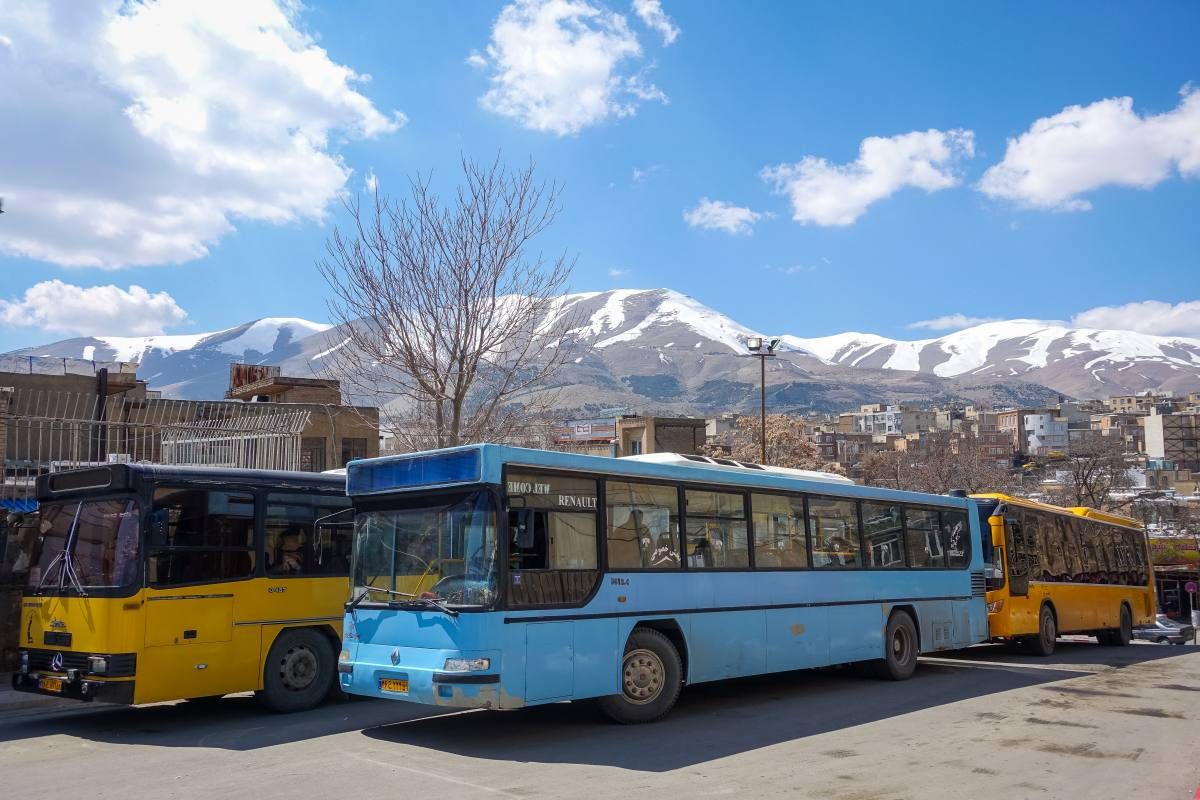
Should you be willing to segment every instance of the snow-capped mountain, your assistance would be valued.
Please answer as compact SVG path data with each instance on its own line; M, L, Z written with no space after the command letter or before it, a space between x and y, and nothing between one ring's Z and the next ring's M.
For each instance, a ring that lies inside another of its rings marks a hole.
M1200 389L1200 340L1107 330L1075 329L1036 321L1018 320L980 325L936 338L905 341L860 332L812 338L789 335L768 369L769 403L779 410L837 410L865 402L925 402L961 400L1035 404L1052 401L1058 394L1092 398L1160 387L1182 391ZM563 295L540 325L550 347L569 347L571 354L554 387L561 406L583 412L619 408L648 413L708 412L756 405L759 381L758 361L746 356L745 338L762 334L676 291L624 289ZM226 388L230 361L280 364L286 375L320 376L345 338L344 330L296 318L265 318L214 333L141 337L96 337L72 339L10 353L138 362L140 375L167 395L190 398L220 398Z
M970 376L1002 380L1014 377L1051 387L1074 396L1100 397L1157 388L1187 391L1200 387L1200 339L1157 336L1128 331L1073 328L1034 320L1013 320L981 324L936 338L909 341L895 340L870 334L848 333L816 338L783 337L786 344L812 353L829 363L855 367L918 371L945 377Z
M256 320L216 332L135 337L102 336L73 338L42 346L27 348L0 356L0 369L4 369L4 356L43 356L81 359L102 362L120 361L138 363L138 375L167 396L201 399L221 398L227 388L229 364L233 362L276 363L302 353L301 342L309 340L329 329L329 325L291 317L271 317Z

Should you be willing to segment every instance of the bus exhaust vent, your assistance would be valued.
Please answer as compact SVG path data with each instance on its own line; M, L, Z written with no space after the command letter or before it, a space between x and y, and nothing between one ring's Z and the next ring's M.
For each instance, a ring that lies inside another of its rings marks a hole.
M657 453L631 456L625 456L622 460L677 466L701 466L726 470L747 471L751 470L764 473L805 480L852 485L854 483L851 479L833 473L769 466L726 458L716 458L692 454Z
M971 597L986 597L986 581L984 571L973 571L971 574Z

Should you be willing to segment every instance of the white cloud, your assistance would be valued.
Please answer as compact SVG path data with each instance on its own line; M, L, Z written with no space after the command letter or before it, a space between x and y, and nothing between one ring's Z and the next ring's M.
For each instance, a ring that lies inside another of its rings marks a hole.
M152 293L137 285L132 285L126 290L114 285L84 287L68 284L56 279L38 283L26 290L22 298L8 301L0 300L0 322L11 325L36 327L49 332L79 335L123 335L140 336L162 334L166 327L179 324L187 320L187 314L167 292Z
M1200 300L1179 302L1174 304L1158 301L1133 302L1118 306L1101 306L1084 311L1072 317L1071 324L1078 327L1125 330L1157 335L1173 335L1200 338Z
M367 192L373 194L378 190L378 179L373 169L369 169L367 174L364 179L364 187Z
M630 274L630 270L623 268L610 268L607 275L611 278L621 278Z
M974 134L967 130L931 130L916 131L888 138L870 137L861 141L858 159L850 164L836 165L818 157L807 156L799 162L764 168L760 176L773 186L774 190L789 197L795 222L825 226L841 226L853 224L873 203L909 186L932 192L958 185L959 179L953 170L958 161L974 155Z
M1092 205L1079 195L1109 185L1149 189L1170 177L1175 170L1185 177L1200 177L1200 88L1184 87L1177 108L1158 115L1140 116L1133 111L1131 97L1110 98L1084 106L1070 106L1055 115L1039 119L1024 134L1008 141L1004 159L985 172L976 188L988 196L1010 200L1029 207L1067 211L1088 210Z
M10 0L0 4L0 26L13 44L0 52L0 112L6 140L0 150L0 192L8 201L0 236L0 251L69 266L119 267L183 262L203 256L242 219L280 223L324 217L326 205L343 191L351 172L330 147L331 136L374 137L402 126L403 114L383 115L355 86L369 79L336 62L296 25L299 4L286 0L212 0L203 4L172 0L153 3L115 0L48 4Z
M734 235L750 235L754 224L769 215L763 212L757 212L745 207L740 207L724 201L715 201L705 197L700 200L696 207L683 212L684 221L691 227L714 230L721 230Z
M633 8L636 14L646 26L656 31L662 35L664 45L670 45L674 43L680 34L680 30L664 12L660 0L633 0Z
M948 315L910 323L907 327L912 329L943 330L957 330L983 324L1000 321L1000 318L990 317L980 317L968 316L961 313L956 313Z
M800 274L815 272L818 268L814 265L795 264L784 266L769 265L764 265L764 269L778 274L790 276Z
M656 172L662 169L662 165L657 164L644 168L634 167L632 171L632 178L633 182L638 183L643 182Z
M484 61L491 69L491 87L479 100L484 109L515 119L532 130L563 135L571 134L611 117L626 117L635 114L640 102L654 100L667 102L666 95L629 67L642 59L642 48L624 16L580 0L519 0L503 8L494 26Z

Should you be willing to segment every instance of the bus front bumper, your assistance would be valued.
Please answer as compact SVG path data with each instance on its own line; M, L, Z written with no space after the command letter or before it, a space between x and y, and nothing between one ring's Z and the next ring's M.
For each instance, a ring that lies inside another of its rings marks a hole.
M135 684L133 680L105 681L87 679L77 675L33 672L23 673L12 674L13 690L52 697L66 698L89 702L94 700L109 703L129 705L133 703ZM58 685L59 691L43 687Z
M500 672L500 656L498 652L463 653L458 651L359 644L352 660L339 663L339 679L341 687L347 693L433 705L461 708L509 709L523 707L523 701L510 695L505 691ZM488 667L480 670L460 671L446 670L446 661L456 659L468 660L487 659Z

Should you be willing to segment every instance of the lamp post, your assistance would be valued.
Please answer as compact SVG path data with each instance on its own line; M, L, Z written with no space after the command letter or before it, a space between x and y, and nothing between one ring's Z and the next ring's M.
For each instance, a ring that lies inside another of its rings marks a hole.
M765 367L766 359L775 355L775 349L780 343L780 338L773 338L766 340L762 337L748 337L747 346L753 356L759 358L761 379L760 390L760 425L761 463L767 464L766 423L765 376Z

